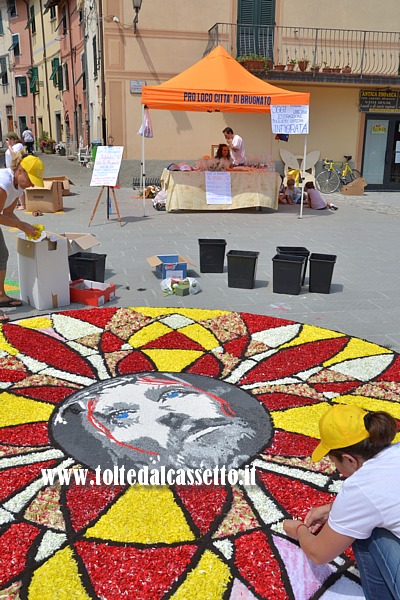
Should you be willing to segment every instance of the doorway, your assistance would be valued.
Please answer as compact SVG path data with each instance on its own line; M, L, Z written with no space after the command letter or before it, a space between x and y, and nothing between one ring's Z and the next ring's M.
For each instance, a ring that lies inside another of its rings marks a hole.
M367 189L372 190L400 190L400 114L393 115L381 113L382 114L368 114L366 117L363 153L363 160L362 173L368 183Z

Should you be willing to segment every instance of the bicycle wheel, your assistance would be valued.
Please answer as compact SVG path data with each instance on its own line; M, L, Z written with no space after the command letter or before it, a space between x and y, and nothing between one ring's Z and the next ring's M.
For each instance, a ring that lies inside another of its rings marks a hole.
M356 169L352 169L352 171L347 173L345 179L345 184L351 183L351 182L360 177L361 177L361 173L357 170Z
M323 193L333 193L339 188L340 184L340 179L338 175L335 171L325 170L320 173L316 178L316 184L318 189Z

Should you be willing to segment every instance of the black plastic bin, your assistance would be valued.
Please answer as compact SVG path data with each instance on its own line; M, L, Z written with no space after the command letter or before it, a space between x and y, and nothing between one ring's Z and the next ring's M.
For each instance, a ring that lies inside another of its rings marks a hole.
M252 289L255 285L255 277L259 252L249 251L232 250L227 253L228 275L228 287L247 289Z
M200 272L205 273L222 273L224 265L226 243L226 239L199 239L200 265Z
M79 252L68 256L69 263L70 275L72 280L83 279L100 282L104 282L106 254L100 254L85 252Z
M312 253L310 256L310 268L309 287L309 291L315 293L322 293L326 294L330 293L331 284L334 266L336 261L336 255Z
M282 246L277 246L276 249L277 254L288 254L292 255L305 256L306 258L304 265L302 277L302 281L301 285L304 285L307 268L308 258L310 254L309 250L304 247Z
M306 258L305 256L291 255L283 253L284 254L278 254L273 257L273 293L296 295L300 293L301 288L303 271Z

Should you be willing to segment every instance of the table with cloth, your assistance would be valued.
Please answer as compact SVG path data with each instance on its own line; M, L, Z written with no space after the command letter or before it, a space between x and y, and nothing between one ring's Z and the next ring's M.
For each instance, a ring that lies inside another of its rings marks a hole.
M206 177L204 171L170 171L164 168L161 178L161 183L168 192L166 206L166 211L187 210L195 210L222 211L246 208L264 207L278 210L278 196L281 180L279 173L260 170L230 170L232 203L228 204L207 204L206 195Z

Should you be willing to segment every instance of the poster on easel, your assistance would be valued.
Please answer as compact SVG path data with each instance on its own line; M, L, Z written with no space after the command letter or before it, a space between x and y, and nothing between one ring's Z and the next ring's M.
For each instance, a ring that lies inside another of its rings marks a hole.
M99 186L116 187L118 176L121 164L124 146L98 146L90 186Z

